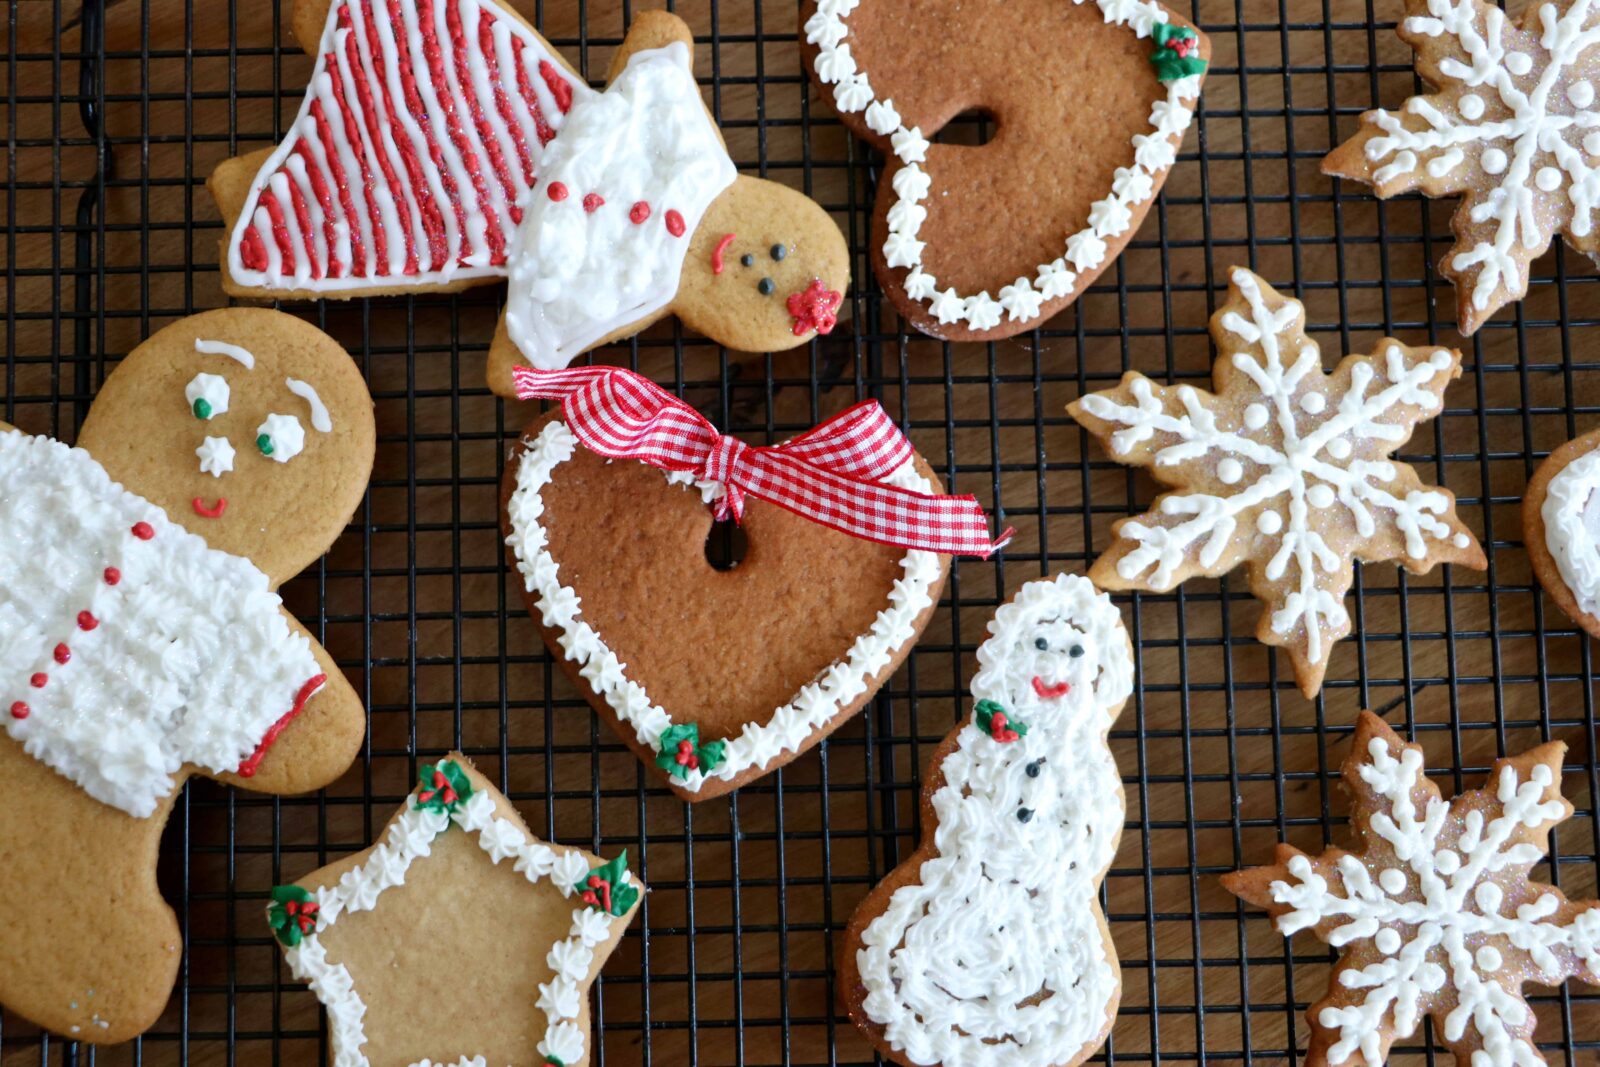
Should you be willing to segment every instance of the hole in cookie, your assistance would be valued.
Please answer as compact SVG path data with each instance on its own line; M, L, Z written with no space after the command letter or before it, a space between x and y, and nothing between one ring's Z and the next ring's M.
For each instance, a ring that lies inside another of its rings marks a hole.
M997 129L994 117L989 113L980 109L969 109L960 113L938 131L932 139L934 143L976 147L989 143Z
M705 556L709 564L717 571L730 571L737 567L748 553L748 539L745 529L731 521L716 521L710 529L705 544Z

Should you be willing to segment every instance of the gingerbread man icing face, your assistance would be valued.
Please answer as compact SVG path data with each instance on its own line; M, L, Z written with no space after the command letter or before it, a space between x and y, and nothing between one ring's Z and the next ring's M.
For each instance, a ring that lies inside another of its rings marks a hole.
M194 316L159 331L128 356L106 381L80 431L77 447L0 427L0 771L18 795L0 814L7 857L0 878L0 1003L50 1029L89 1041L120 1042L143 1031L163 1009L180 956L178 926L154 884L156 853L163 826L185 778L196 772L276 794L317 789L342 773L356 753L365 724L361 702L328 655L282 607L273 589L327 549L359 503L370 473L375 437L371 401L359 372L338 344L307 323L272 310L231 309Z

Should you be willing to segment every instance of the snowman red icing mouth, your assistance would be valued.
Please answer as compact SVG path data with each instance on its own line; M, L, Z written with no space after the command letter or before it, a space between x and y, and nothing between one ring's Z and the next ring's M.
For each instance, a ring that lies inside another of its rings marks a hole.
M1047 699L1058 699L1067 695L1071 690L1071 684L1067 682L1047 683L1040 676L1034 676L1031 682L1033 690L1039 697Z

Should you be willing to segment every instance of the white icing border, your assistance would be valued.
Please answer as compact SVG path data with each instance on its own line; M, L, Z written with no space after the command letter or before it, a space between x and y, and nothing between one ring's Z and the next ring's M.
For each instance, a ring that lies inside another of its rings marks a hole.
M634 731L639 744L658 751L661 736L674 722L664 709L653 703L643 687L626 676L626 667L580 615L580 597L558 579L558 565L548 551L548 535L539 520L543 512L541 491L551 480L555 468L582 447L574 433L561 420L553 420L532 441L526 439L507 513L513 530L505 541L513 549L527 592L535 594L543 625L560 631L559 642L568 659L580 664L582 677ZM775 712L767 724L746 723L740 735L727 739L725 759L708 776L697 769L674 783L689 792L698 792L708 779L729 780L752 768L764 768L784 753L796 752L815 729L827 723L866 691L867 679L878 673L901 647L916 637L915 621L932 602L931 588L943 574L937 553L911 549L900 562L905 573L894 582L888 605L878 614L869 630L856 639L845 658L835 662ZM884 482L929 493L935 490L909 460ZM708 500L715 499L719 486L696 482L687 474L663 474L672 485L697 486Z
M1166 99L1155 101L1149 120L1152 131L1133 136L1134 164L1115 171L1110 195L1091 206L1087 227L1067 237L1064 256L1038 267L1034 279L1023 276L1000 289L997 301L987 290L964 298L951 286L940 293L935 276L922 270L923 242L915 239L928 212L920 203L929 198L932 179L920 166L931 144L917 127L906 129L891 99L878 100L850 53L846 18L862 0L818 0L817 9L804 25L806 41L819 49L814 68L820 82L834 85L834 101L839 112L865 111L865 124L876 133L889 137L895 155L904 165L892 176L893 201L888 210L889 233L882 248L889 268L909 268L902 287L909 298L925 303L940 324L963 323L975 332L999 326L1003 311L1013 323L1039 318L1043 302L1074 295L1079 273L1095 271L1108 261L1106 238L1119 236L1132 228L1131 209L1154 195L1155 178L1174 164L1177 147L1194 114L1185 102L1198 98L1202 75L1193 75L1170 82ZM1108 24L1129 26L1139 39L1150 35L1155 24L1169 21L1169 11L1150 0L1095 0Z
M1584 523L1583 515L1590 497L1600 488L1600 445L1568 464L1550 479L1540 511L1545 527L1546 547L1555 561L1561 577L1580 611L1591 616L1600 615L1600 547Z
M317 887L317 928L283 953L294 977L309 984L328 1014L335 1067L370 1067L362 1048L366 1040L362 1021L367 1010L345 965L329 961L318 937L344 914L374 910L383 891L402 884L412 861L430 855L433 840L453 823L477 837L477 843L496 865L505 858L534 885L547 878L569 899L592 868L580 850L558 851L526 835L508 820L494 815L495 801L489 790L479 788L453 813L416 808L414 793L407 798L405 811L395 819L365 862L344 874L336 887ZM584 997L578 984L588 978L595 946L609 939L615 917L581 903L574 911L569 937L552 945L546 962L556 974L549 983L540 985L537 1004L549 1021L537 1052L573 1064L584 1056L586 1041L579 1023ZM483 1058L462 1056L459 1065L482 1065Z

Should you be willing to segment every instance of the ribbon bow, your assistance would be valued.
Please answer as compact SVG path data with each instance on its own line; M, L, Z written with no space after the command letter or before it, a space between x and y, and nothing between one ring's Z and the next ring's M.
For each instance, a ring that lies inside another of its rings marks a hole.
M716 518L741 521L746 495L765 500L817 523L863 540L939 553L987 556L1010 541L1011 530L991 542L986 515L973 496L932 495L888 484L881 481L913 456L912 446L876 401L860 402L798 437L778 446L755 447L722 433L690 406L642 376L620 367L593 366L552 370L517 367L513 373L518 398L560 399L566 424L587 448L605 457L634 459L721 485L726 490L715 506Z

